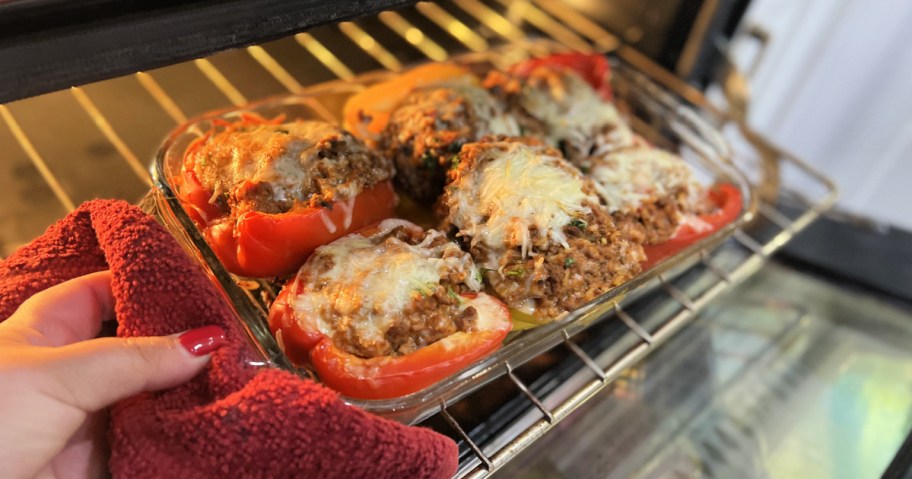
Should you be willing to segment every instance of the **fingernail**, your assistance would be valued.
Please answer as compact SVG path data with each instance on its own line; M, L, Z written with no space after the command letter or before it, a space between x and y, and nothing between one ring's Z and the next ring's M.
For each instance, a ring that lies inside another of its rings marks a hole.
M218 349L226 343L225 334L224 330L218 326L207 326L191 330L180 335L178 339L181 344L187 351L196 356L202 356L210 353Z

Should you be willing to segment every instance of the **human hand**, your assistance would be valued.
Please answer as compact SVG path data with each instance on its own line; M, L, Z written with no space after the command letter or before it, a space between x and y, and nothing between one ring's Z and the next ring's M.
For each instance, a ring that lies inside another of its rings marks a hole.
M106 406L143 391L160 390L176 386L192 378L206 366L210 353L224 344L224 331L213 325L172 336L135 338L97 338L103 321L114 317L114 301L111 290L111 272L101 272L73 279L39 293L24 302L12 316L0 324L0 477L103 477L107 471Z

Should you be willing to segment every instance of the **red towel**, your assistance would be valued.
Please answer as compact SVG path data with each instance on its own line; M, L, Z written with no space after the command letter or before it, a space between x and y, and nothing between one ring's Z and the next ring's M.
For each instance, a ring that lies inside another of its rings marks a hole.
M110 469L116 477L299 477L392 478L453 476L457 465L457 449L453 440L427 429L401 425L343 404L333 391L284 371L247 365L246 360L253 354L228 305L196 264L191 261L176 242L155 220L123 201L97 200L88 202L0 264L0 321L5 320L28 296L65 280L105 269L112 270L119 337L171 334L210 324L222 325L230 343L213 354L209 368L189 383L164 392L145 393L120 402L112 408Z

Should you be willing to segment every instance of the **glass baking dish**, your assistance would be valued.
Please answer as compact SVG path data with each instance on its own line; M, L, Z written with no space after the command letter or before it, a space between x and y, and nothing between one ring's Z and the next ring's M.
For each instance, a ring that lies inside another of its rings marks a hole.
M749 182L733 165L728 145L697 108L663 88L630 65L621 54L610 54L612 81L618 107L635 131L655 145L678 153L695 171L705 185L719 180L731 183L740 188L743 199L742 212L735 221L580 308L551 323L531 329L511 333L502 348L460 372L412 394L391 399L375 400L344 398L349 404L404 423L416 423L488 382L547 350L596 321L611 316L616 302L639 295L662 274L666 278L685 269L699 258L699 253L720 245L740 226L751 219L755 209L755 201ZM266 319L269 305L281 286L264 280L237 277L227 272L208 245L176 196L175 190L185 149L195 139L213 127L215 119L229 119L250 111L269 119L283 113L287 119L316 119L338 123L347 98L372 84L397 75L391 72L370 72L349 81L333 81L306 88L297 94L271 98L242 107L211 112L181 125L164 140L152 167L155 208L162 221L193 257L197 259L232 305L253 346L260 354L262 367L281 367L312 378L310 371L296 367L287 359L270 333ZM501 68L520 60L562 50L558 45L547 41L530 41L454 58L458 62L489 64ZM413 203L404 200L399 212L422 226L432 226L431 215L417 211Z

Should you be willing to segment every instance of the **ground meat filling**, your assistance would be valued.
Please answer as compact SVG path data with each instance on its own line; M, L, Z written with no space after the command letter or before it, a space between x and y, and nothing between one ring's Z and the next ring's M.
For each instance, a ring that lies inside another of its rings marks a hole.
M214 193L210 201L225 209L271 213L284 213L298 206L316 207L326 206L333 201L345 201L380 182L391 179L394 171L391 162L367 148L350 134L331 124L315 121L297 121L279 125L267 124L235 125L210 137L189 154L184 168L191 168L202 185Z
M598 154L631 144L633 137L632 130L622 120L613 104L602 99L596 91L576 73L566 69L541 67L535 69L526 76L520 77L496 71L490 73L485 79L484 86L505 105L508 112L516 117L524 136L531 136L543 139L553 146L560 148L566 159L575 164L591 155Z
M636 139L634 146L615 150L601 155L587 158L583 163L608 209L617 221L628 221L641 230L647 244L658 244L666 241L673 236L685 215L694 215L706 212L708 206L705 191L696 179L690 167L678 156L651 146L642 139Z
M682 191L664 198L654 198L642 201L634 210L625 213L617 212L613 216L617 222L627 221L635 228L639 229L644 238L644 244L651 245L663 243L672 237L678 227L682 215L679 198L681 197Z
M562 158L556 150L539 146L520 147L547 159L545 164L550 170L534 169L532 175L555 171L554 186L566 188L568 183L576 182L582 200L571 205L573 214L556 223L553 217L540 217L552 208L543 203L529 210L539 219L528 223L528 244L521 240L522 235L513 230L504 235L505 241L491 239L501 237L491 222L501 214L485 209L495 204L500 208L513 208L519 198L499 197L489 205L481 204L478 210L467 210L463 202L466 196L483 201L487 195L484 185L495 176L508 176L509 172L482 171L496 164L495 159L517 148L506 146L509 142L488 141L465 145L462 150L460 167L437 208L444 218L442 227L454 231L464 242L492 288L509 306L540 318L555 318L580 306L632 278L641 271L640 263L645 260L642 230L629 220L616 221L606 212L600 203L593 184ZM518 159L508 164L511 169L527 167ZM526 224L526 219L508 219L509 225ZM555 201L568 194L572 190L561 190ZM547 184L530 185L544 192ZM559 218L561 210L557 209L553 215ZM560 231L544 231L553 226ZM519 190L526 186L516 185Z
M531 300L537 316L552 318L577 308L631 279L641 271L640 263L646 259L641 246L642 238L640 230L631 222L616 222L599 208L593 208L594 214L587 218L589 222L568 226L564 230L568 238L569 249L553 243L535 256L523 259L518 248L510 249L500 257L498 271L486 270L486 278L498 295L508 304L521 310L527 309ZM472 256L483 253L474 250Z
M341 338L337 335L334 340L338 346L362 357L395 356L408 354L457 332L472 332L476 330L477 312L472 306L460 311L461 298L457 295L468 290L462 285L447 284L435 287L430 294L423 294L407 308L388 331L385 339L388 346L384 345L378 348L359 344L357 339L347 335Z
M481 87L463 81L413 91L392 114L380 145L387 156L394 159L398 171L397 183L415 199L433 201L442 192L447 170L452 168L462 145L490 134L517 135L519 130L513 119L505 115L500 105Z
M381 223L380 232L366 239L356 235L346 237L318 250L301 271L298 279L302 289L295 301L297 312L317 316L320 331L331 338L335 346L348 353L364 358L406 355L455 333L476 331L478 315L476 309L465 305L461 293L481 290L480 274L469 256L443 234L433 230L425 231L401 220L388 220ZM422 268L424 263L424 274L412 273ZM427 277L428 267L434 276Z

